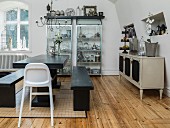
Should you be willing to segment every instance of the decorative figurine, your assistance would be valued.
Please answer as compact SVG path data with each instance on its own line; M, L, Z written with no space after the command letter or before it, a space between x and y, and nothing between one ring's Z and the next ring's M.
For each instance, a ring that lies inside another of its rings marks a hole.
M165 34L167 27L164 25L166 24L162 24L160 28L161 32L161 35Z

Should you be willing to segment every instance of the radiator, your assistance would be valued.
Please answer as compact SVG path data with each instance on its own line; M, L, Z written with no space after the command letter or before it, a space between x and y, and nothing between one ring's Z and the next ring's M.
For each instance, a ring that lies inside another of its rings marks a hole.
M13 69L13 62L14 62L26 59L28 56L26 55L21 54L17 55L7 54L8 55L3 54L1 55L0 56L0 71L8 71L12 70L11 71L16 69Z

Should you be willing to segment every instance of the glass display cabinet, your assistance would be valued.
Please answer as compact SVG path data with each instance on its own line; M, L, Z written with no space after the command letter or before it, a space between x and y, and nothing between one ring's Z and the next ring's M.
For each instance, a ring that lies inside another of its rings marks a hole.
M77 22L77 66L85 66L90 76L91 75L102 75L102 54L101 56L102 50L102 23L100 19L78 19Z
M71 75L72 65L72 23L71 19L57 19L53 20L53 25L48 25L46 26L47 34L47 54L54 55L69 55L69 59L64 69L58 70L58 74L61 75Z

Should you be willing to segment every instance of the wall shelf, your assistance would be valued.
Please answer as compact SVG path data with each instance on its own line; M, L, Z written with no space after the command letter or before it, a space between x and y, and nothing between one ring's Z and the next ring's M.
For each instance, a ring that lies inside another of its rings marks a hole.
M151 24L152 26L152 31L153 29L151 36L155 36L160 35L168 34L168 31L164 15L164 13L163 12L153 15L150 14L147 18L142 19L143 23L144 22L146 28L147 23L145 22L149 19L148 18L152 20L153 18L154 20L155 21Z
M104 16L44 16L45 19L103 19L106 17Z

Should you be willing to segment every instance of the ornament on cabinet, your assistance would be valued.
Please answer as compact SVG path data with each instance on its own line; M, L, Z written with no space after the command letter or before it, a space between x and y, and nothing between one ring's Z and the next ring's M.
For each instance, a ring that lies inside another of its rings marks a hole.
M84 16L84 7L82 7L81 10L81 16Z
M155 20L155 19L152 18L152 20L149 16L146 21L147 25L146 23L146 30L149 35L150 39L146 39L148 40L146 41L145 42L146 56L151 57L155 57L156 49L157 51L158 42L154 43L152 43L151 38L151 36L155 35L157 33L152 29L152 25ZM159 25L158 28L159 31L161 31L161 27L162 27L161 25L160 30L159 29ZM163 27L164 29L164 26Z
M124 42L124 46L120 47L119 49L124 51L121 53L129 53L125 50L129 50L129 45L128 47L127 42L129 42L128 35L127 27L124 27L125 30L121 32L123 33L121 34L124 34L124 36L122 40L121 38L121 42Z
M65 11L66 16L74 16L75 14L75 10L72 8L67 8Z
M162 24L160 28L161 34L161 35L165 34L167 27L166 28L165 24Z
M80 16L81 14L81 10L79 6L78 6L76 10L76 16Z
M84 6L84 15L87 16L97 16L97 6Z
M60 11L60 16L64 16L65 14L63 10Z

